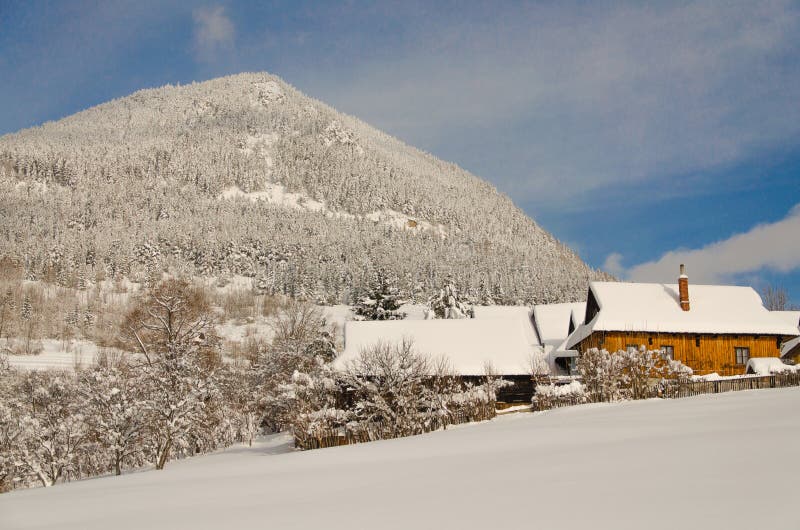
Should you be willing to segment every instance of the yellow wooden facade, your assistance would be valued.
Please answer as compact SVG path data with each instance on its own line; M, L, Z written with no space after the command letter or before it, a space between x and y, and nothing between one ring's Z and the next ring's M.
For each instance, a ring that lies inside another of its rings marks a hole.
M648 349L655 350L672 345L675 359L692 368L695 374L703 375L715 372L721 375L740 375L745 373L745 364L737 364L736 348L749 348L749 358L762 357L779 357L781 337L766 335L737 335L689 334L605 331L596 331L575 346L578 351L582 353L592 348L604 349L611 352L623 350L630 346L644 346Z

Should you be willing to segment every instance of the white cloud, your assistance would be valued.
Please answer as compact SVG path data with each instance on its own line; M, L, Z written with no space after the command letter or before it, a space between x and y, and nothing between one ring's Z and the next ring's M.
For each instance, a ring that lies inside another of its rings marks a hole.
M765 269L785 273L800 269L800 203L781 221L757 225L745 233L737 234L725 240L713 243L699 249L686 250L680 249L668 252L656 261L640 264L627 270L619 269L628 280L640 281L671 282L677 275L679 264L686 264L688 274L693 281L707 283L723 283L743 274L752 274ZM613 253L607 260L606 265L619 265L621 256Z
M198 60L213 61L220 50L232 49L235 37L235 27L222 6L216 6L195 9L192 14L195 25L194 30L194 49Z
M607 256L602 267L603 270L615 276L620 277L626 275L626 271L622 263L623 256L619 253L614 252Z
M597 192L629 198L631 187L660 186L659 195L703 193L712 185L704 174L797 146L800 135L800 67L800 4L777 1L735 4L699 2L693 3L570 4L505 7L480 17L408 29L410 45L389 57L381 56L371 62L359 61L352 76L335 76L335 84L324 91L331 102L416 145L459 162L498 184L519 202L548 207L578 207L595 201Z

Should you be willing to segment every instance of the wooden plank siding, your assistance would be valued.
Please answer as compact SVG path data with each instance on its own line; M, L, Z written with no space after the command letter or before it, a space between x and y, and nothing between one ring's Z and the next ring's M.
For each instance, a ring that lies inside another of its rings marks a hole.
M575 349L582 353L592 348L606 349L611 352L623 350L630 344L638 346L644 345L647 349L656 350L668 345L674 347L674 358L692 368L697 375L703 375L715 372L721 375L744 375L745 365L736 364L735 347L746 347L750 349L750 358L763 357L780 357L779 341L780 337L767 335L724 335L626 332L616 331L597 331L579 343ZM699 348L696 342L699 337Z

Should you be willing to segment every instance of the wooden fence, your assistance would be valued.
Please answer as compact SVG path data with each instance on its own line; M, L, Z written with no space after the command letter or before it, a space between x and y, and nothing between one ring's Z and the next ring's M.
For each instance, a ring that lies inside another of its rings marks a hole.
M532 411L541 411L564 407L573 406L587 403L588 401L585 396L573 396L552 397L546 400L533 399L531 407Z
M400 429L395 425L382 421L378 421L354 427L344 426L337 429L318 430L311 435L294 428L293 432L295 447L303 450L324 448L415 435L447 428L446 426L493 419L496 415L495 404L488 404L468 412L462 411L451 413L444 416L431 416L412 428L406 429Z
M732 379L725 379L713 381L697 381L669 384L659 389L658 393L652 397L680 398L706 394L711 394L735 391L800 386L800 372L794 372L763 376L748 376Z
M777 388L800 386L800 372L791 372L766 376L746 376L730 379L724 379L713 381L677 381L665 380L651 387L649 393L643 398L682 398L706 394L714 394L734 391ZM540 400L533 399L532 406L532 411L540 411L592 402L603 402L608 400L596 397L567 395L562 397L550 397Z

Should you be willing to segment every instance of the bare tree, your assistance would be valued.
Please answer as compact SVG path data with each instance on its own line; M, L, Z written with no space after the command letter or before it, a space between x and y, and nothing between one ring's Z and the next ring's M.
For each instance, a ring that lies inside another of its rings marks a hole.
M787 291L782 287L768 284L761 290L761 294L765 308L771 311L781 311L789 309L789 300Z
M186 349L205 364L212 366L219 362L218 346L220 341L214 331L215 317L208 299L202 289L182 279L174 279L161 282L138 298L122 325L121 333L124 341L143 356L148 364L152 364L159 356L166 357L173 356Z
M122 334L145 359L143 383L146 397L145 408L149 418L148 425L153 444L156 448L156 469L163 469L176 447L187 452L194 452L193 443L198 439L200 430L213 427L207 423L207 401L217 393L213 379L214 369L220 364L219 341L213 330L214 316L204 292L183 280L168 280L160 283L142 295L123 323Z

